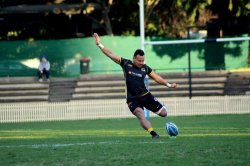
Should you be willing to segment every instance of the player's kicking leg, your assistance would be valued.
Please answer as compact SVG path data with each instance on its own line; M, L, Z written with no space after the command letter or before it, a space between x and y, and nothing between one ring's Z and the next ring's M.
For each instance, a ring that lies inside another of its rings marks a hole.
M145 116L144 111L142 108L138 107L133 111L133 113L138 119L139 120L142 127L151 134L153 139L155 138L159 138L159 136L153 129L151 123L147 120Z

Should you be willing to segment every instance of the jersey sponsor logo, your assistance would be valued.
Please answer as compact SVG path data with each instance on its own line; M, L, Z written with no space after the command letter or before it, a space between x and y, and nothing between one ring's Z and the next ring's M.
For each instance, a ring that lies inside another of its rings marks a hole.
M128 71L128 73L134 76L141 77L143 77L143 75L139 73L131 72L133 71Z

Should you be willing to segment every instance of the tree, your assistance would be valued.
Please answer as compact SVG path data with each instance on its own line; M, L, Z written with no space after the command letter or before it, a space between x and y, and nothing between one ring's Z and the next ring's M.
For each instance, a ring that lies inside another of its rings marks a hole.
M166 1L161 1L157 3L157 6L153 6L155 11L150 13L149 20L145 27L147 27L146 32L150 36L155 34L162 37L185 37L185 32L188 26L204 26L207 30L208 38L214 38L226 36L234 36L249 33L250 19L249 10L250 6L248 1L244 0L219 0L206 0L208 1L196 0L197 1L190 0L180 1L182 0L173 1L170 0ZM238 46L239 42L238 41L235 48L227 49L223 48L228 44L223 43L211 44L212 43L206 44L204 56L205 62L205 68L209 70L210 69L225 69L225 52L233 53L230 55L236 56L240 56L241 51ZM154 50L156 51L158 56L163 56L172 48L176 50L176 54L169 55L173 61L174 60L183 56L186 52L182 49L177 49L181 46L177 45L172 46L168 46L168 49L162 46L153 46ZM192 45L192 49L199 50L200 52L200 47ZM214 49L219 50L216 54L213 51ZM158 19L156 18L158 15L162 16Z
M79 37L90 36L94 30L103 35L139 35L139 0L125 0L121 1L117 0L63 0L59 1L41 0L34 1L26 0L19 1L15 0L10 1L3 1L0 10L0 37L5 35L11 32L15 31L13 38L16 39L19 37L23 39L28 36L30 32L34 31L35 38L58 38ZM236 29L237 26L245 22L244 27L249 27L249 13L250 5L248 0L175 0L145 0L145 32L147 36L156 36L176 38L185 37L186 30L187 26L205 26L220 15L220 24L227 15L223 14L222 10L215 5L220 3L225 5L228 10L226 12L234 19L227 25ZM32 29L26 31L21 28L29 25ZM66 31L59 27L67 25ZM19 29L11 27L11 25L19 26ZM243 33L243 31L239 32L235 31L232 32ZM223 33L227 34L226 29ZM21 9L18 5L22 5ZM13 22L8 22L10 20Z
M101 16L99 20L99 21L97 21L98 19L93 18L95 17L90 17L92 20L93 21L98 23L100 27L104 29L106 33L107 34L111 36L113 35L113 32L111 24L109 15L110 9L110 8L113 4L113 0L107 0L109 1L102 0L98 0L97 3L99 3L94 5L97 7L95 8L99 10L101 10ZM98 7L98 4L99 4L100 5L100 9Z

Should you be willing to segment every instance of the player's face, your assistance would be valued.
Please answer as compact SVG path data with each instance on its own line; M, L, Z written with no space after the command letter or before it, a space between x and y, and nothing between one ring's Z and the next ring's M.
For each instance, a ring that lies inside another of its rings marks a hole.
M144 63L144 56L137 55L137 56L133 58L133 63L136 67L141 68Z
M46 58L43 57L42 60L42 62L46 62Z

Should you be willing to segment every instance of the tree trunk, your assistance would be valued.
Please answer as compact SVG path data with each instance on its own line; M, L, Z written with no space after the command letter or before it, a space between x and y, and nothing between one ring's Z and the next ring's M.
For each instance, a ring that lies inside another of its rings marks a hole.
M107 33L109 36L113 36L113 33L111 23L109 17L108 13L109 14L110 5L112 4L112 0L111 2L110 0L108 5L106 5L104 0L102 2L103 16L102 16L104 21L105 27L105 29Z

